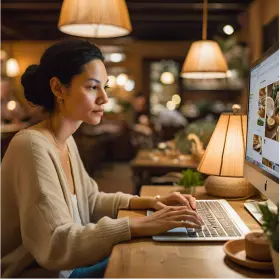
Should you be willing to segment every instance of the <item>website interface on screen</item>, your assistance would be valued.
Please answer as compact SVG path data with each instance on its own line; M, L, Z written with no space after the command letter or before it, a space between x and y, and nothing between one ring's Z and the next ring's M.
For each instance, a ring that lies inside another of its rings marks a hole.
M256 165L267 172L278 178L279 178L279 50L278 50L261 63L251 70L248 121L248 126L246 160Z

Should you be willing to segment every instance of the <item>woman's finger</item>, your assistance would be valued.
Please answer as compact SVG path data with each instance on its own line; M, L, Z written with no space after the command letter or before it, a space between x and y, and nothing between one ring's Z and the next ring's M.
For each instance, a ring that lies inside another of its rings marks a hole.
M159 200L156 204L156 208L154 209L159 210L166 208L167 206L160 201Z
M176 216L168 217L172 220L179 221L189 221L194 223L200 226L202 225L201 221L196 217L191 215L180 215Z
M192 210L190 210L185 207L183 207L183 209L172 211L168 212L167 215L169 217L175 216L178 215L191 215L197 217L199 220L200 218L196 212Z
M170 229L176 228L181 227L190 228L201 229L201 226L193 223L189 223L189 224L183 221L184 222L180 221L171 221L170 223L170 227L171 227Z
M189 209L193 209L189 201L190 200L185 197L185 196L178 192L174 192L173 195L174 200L175 200L179 203L185 206Z
M196 209L196 197L195 199L192 195L184 194L182 195L187 199L190 204L192 208L192 209Z

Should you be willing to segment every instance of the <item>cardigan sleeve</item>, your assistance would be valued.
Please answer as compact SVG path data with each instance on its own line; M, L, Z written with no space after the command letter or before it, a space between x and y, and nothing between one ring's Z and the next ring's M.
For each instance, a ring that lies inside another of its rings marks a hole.
M72 136L72 143L81 173L82 173L84 185L86 188L88 198L89 208L90 221L96 223L101 217L107 216L112 218L116 218L119 209L125 209L129 208L129 202L132 197L138 197L137 195L133 195L122 193L123 192L109 193L99 192L97 183L90 177L85 169L82 161L79 154L77 146Z
M93 179L89 177L88 182L88 198L89 204L90 218L91 222L97 222L101 217L108 216L112 218L116 218L119 209L125 209L129 208L129 201L133 196L129 194L125 194L121 192L113 193L109 193L99 192L97 184Z
M38 263L43 267L50 270L56 270L71 269L83 266L91 265L111 254L113 245L119 242L131 239L129 223L129 218L123 218L115 220L108 217L103 217L95 224L90 223L84 226L75 223L71 216L63 195L56 170L54 161L43 146L32 141L32 136L27 133L19 135L13 142L12 147L15 158L17 158L15 165L16 182L15 189L18 201L18 209L19 213L21 234L24 247L30 252Z

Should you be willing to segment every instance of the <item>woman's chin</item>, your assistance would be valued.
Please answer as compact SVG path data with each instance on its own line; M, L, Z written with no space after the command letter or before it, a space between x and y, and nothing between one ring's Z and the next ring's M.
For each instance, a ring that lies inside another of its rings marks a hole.
M98 125L101 121L101 116L93 116L95 117L91 117L87 119L88 120L83 122L86 122L87 124L94 125Z

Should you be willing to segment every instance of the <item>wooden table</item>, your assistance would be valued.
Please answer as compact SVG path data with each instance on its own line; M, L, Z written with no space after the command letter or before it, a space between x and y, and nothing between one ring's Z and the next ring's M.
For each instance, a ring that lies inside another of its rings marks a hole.
M133 174L133 179L136 186L135 194L139 194L141 186L146 184L151 184L151 177L154 176L164 175L170 172L181 172L181 171L189 168L193 169L197 169L198 163L191 155L176 155L172 157L171 156L167 156L162 152L158 150L145 150L143 149L138 152L134 160L131 161L130 164Z
M224 242L198 242L194 243L188 242L154 242L151 237L137 239L116 245L113 249L105 275L106 278L188 278L241 278L245 277L256 278L274 278L274 272L263 272L247 269L236 264L226 257L223 251L223 246ZM259 229L259 224L243 209L243 201L229 201L231 205L250 229ZM178 188L170 186L143 186L141 190L141 196L154 196L158 194L165 195L173 191L179 190ZM120 210L118 217L120 218L126 216L134 217L146 215L144 211L138 211ZM196 195L197 199L211 199L205 192L204 187L198 187Z

